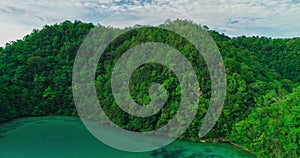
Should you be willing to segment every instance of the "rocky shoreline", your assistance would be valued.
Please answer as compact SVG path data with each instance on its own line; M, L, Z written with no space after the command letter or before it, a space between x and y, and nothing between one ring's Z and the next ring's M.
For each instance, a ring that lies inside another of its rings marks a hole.
M248 153L254 156L256 155L250 151L250 150L239 145L228 140L221 138L219 139L203 139L199 140L200 142L205 143L226 143L231 145Z

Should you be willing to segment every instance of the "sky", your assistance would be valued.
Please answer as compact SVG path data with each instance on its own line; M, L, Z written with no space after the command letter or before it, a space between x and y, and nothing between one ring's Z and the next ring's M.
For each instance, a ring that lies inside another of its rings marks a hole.
M66 20L80 20L84 22L91 22L95 24L110 25L110 26L121 27L131 26L135 24L147 25L156 25L162 23L167 19L188 19L200 24L205 25L212 29L232 37L244 35L249 36L264 36L276 38L281 38L300 37L300 0L9 0L0 0L0 46L4 46L7 42L21 39L28 34L34 29L42 29L45 24L49 25L62 22Z

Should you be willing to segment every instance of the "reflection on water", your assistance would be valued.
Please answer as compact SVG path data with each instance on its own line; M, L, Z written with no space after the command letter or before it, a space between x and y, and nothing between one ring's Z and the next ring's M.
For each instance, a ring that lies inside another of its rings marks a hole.
M101 157L110 158L120 157L125 158L196 158L223 158L252 157L247 153L227 144L197 143L185 141L176 141L165 147L151 152L139 153L132 153L120 151L112 148L102 143L92 136L83 125L79 118L73 117L37 117L35 118L25 118L19 119L0 125L0 158L82 158L97 158ZM110 131L107 133L113 133L114 128L109 127L105 127L105 130ZM119 137L120 141L127 141L126 138Z

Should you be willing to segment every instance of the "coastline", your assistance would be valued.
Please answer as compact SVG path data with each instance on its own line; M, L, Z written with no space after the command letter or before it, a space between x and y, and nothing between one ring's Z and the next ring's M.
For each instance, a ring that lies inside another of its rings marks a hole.
M197 143L197 142L202 143L211 143L215 144L220 143L224 143L229 144L243 151L248 153L254 157L256 157L256 155L250 151L250 150L228 140L223 138L211 138L195 140L194 138L178 138L178 140L194 142ZM18 117L10 119L5 120L0 122L0 125L6 123L10 123L8 122L12 121L23 118L30 118L47 117L72 117L81 118L77 115L53 115L49 114L51 115L40 115L26 116ZM168 136L164 135L166 136L161 135L159 136L166 137ZM106 123L106 125L111 125L107 123ZM96 120L90 120L93 121L98 121Z
M207 138L209 139L200 139L199 142L206 143L224 143L229 144L235 147L248 153L255 157L256 157L256 155L248 149L241 146L237 144L232 142L229 140L222 138L213 139ZM193 140L188 140L191 141Z

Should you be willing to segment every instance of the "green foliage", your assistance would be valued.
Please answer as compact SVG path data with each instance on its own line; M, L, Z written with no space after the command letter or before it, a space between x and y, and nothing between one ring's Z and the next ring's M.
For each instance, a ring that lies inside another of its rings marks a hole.
M0 62L1 72L0 81L1 83L0 96L2 104L0 106L0 120L3 121L17 117L24 116L52 114L69 115L75 112L72 95L71 86L71 75L73 62L76 52L85 36L93 26L92 24L87 24L77 21L73 23L67 21L59 25L46 26L41 30L34 30L31 34L26 36L23 40L19 40L13 43L7 44L5 48L0 50L1 56Z
M249 116L245 119L235 124L231 133L230 139L239 144L250 149L260 157L298 157L300 153L299 152L300 129L299 125L300 117L300 105L299 107L300 99L300 86L294 89L293 93L287 94L283 96L279 96L275 91L271 91L266 94L257 104L257 108L251 112Z
M247 148L258 156L263 157L299 157L299 121L300 89L299 85L300 79L300 39L273 39L262 37L246 37L230 38L215 31L209 31L219 48L222 55L226 69L228 86L226 100L222 114L214 128L205 138L227 139ZM46 26L41 30L35 30L23 39L7 44L4 48L0 48L0 123L17 117L43 115L77 115L73 100L71 84L73 63L78 49L84 38L94 26L77 21L73 22L67 21L51 26ZM145 105L150 102L149 89L153 83L161 83L168 92L168 100L160 112L149 118L134 117L121 110L115 102L111 93L110 80L113 67L122 54L129 49L141 43L148 42L163 42L179 50L193 65L197 65L195 69L201 89L200 103L195 120L181 138L183 139L198 140L198 132L210 101L210 77L206 64L195 48L183 38L175 34L151 27L139 28L121 36L109 45L98 63L95 83L98 97L107 115L111 118L113 122L124 128L136 131L150 131L166 124L176 114L180 100L180 93L181 87L177 78L167 67L155 63L146 64L135 70L130 80L130 88L132 97L138 104ZM206 26L200 26L187 21L169 21L162 25L168 25L179 29L183 27L189 28L190 34L202 28L209 30ZM117 32L117 29L101 27L108 32ZM100 120L102 116L88 116L88 118ZM171 56L173 52L166 52Z

